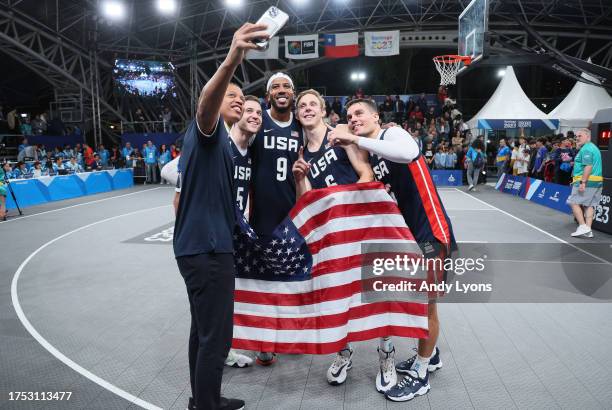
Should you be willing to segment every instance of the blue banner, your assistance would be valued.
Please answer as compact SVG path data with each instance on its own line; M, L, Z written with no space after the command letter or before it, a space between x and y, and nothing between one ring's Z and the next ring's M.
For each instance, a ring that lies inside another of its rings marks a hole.
M559 128L559 120L552 120L526 119L514 120L492 119L478 119L478 129L485 129L497 130L508 129L530 128L535 129L546 129L555 130Z
M430 172L432 176L433 181L436 186L462 186L463 171L459 170L432 170Z
M541 205L566 213L571 214L571 208L566 204L567 199L571 193L571 186L566 186L547 182L533 178L503 174L496 184L496 189L502 192L521 197Z
M14 193L20 207L24 208L49 202L116 190L128 188L133 186L133 169L119 169L117 170L101 171L68 175L49 176L37 178L19 180L10 180L10 187ZM10 192L7 193L7 209L16 209L15 203Z

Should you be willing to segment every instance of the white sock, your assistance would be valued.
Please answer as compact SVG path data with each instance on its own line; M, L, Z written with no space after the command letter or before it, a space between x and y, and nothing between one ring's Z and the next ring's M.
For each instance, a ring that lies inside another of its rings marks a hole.
M386 338L381 338L379 339L379 343L380 349L386 353L390 353L393 349L393 345L391 337L384 337Z
M418 377L422 379L426 377L430 358L424 357L421 356L417 354L417 356L411 367L411 370L415 371L417 373Z

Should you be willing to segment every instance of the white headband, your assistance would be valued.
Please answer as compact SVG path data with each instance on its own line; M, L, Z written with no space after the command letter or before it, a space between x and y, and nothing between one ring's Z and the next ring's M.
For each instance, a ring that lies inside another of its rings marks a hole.
M267 83L266 91L269 92L270 88L274 79L283 78L286 79L290 84L292 89L294 86L292 79L286 74L282 72L277 72L270 77Z

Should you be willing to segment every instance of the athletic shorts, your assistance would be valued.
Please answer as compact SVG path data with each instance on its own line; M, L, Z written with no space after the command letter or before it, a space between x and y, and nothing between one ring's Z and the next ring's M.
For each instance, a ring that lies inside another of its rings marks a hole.
M589 207L593 207L598 205L601 199L602 187L595 188L593 187L586 187L584 192L579 192L579 186L573 186L571 193L567 200L567 204L573 204L585 206Z

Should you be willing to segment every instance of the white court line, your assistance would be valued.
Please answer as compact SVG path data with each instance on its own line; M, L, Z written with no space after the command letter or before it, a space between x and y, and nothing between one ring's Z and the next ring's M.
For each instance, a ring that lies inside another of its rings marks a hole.
M20 304L17 289L18 281L22 272L25 267L37 254L50 245L72 234L91 227L100 224L126 216L167 207L171 207L173 205L164 205L151 208L139 210L111 217L85 225L61 235L45 243L29 255L21 264L18 268L13 277L11 285L11 297L13 306L18 317L24 327L38 343L55 357L72 369L100 386L121 397L126 400L143 408L153 410L161 410L161 408L139 398L125 391L92 373L67 357L45 339L33 326L27 318Z
M445 208L446 211L497 211L496 209L490 208Z
M86 202L65 207L37 213L28 215L14 217L5 221L0 221L0 223L6 223L21 220L27 218L45 214L56 212L81 206L96 203L118 198L139 194L143 192L147 192L160 189L165 189L165 187L157 187L155 188L147 189L136 192L120 195L110 197L92 201ZM74 197L69 199L75 199Z
M604 263L605 264L612 265L612 263L579 247L560 238L530 223L501 209L489 204L482 200L471 195L456 188L455 190L481 203L491 207L504 214L534 229L550 237L575 249L587 255Z

